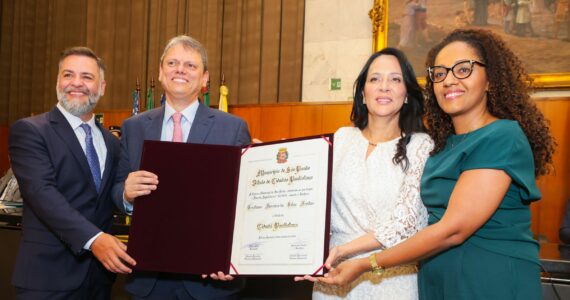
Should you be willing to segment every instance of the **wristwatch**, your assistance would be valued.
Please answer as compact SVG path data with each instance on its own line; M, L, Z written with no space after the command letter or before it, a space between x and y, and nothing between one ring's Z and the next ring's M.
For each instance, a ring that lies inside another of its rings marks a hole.
M376 259L375 253L372 253L369 257L369 259L370 265L372 269L371 271L374 275L381 276L384 272L385 269L377 264Z

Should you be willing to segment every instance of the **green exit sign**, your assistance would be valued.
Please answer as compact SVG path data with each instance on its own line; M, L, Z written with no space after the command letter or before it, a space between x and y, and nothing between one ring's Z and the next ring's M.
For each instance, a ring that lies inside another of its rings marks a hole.
M330 90L341 90L341 79L339 78L331 78L330 81Z

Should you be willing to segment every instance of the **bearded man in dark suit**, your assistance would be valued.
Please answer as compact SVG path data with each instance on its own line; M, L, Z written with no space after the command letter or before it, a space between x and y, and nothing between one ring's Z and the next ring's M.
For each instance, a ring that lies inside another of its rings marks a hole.
M22 235L12 280L16 288L17 299L109 299L115 273L131 273L128 264L134 265L135 261L126 254L126 246L108 232L112 224L112 212L115 205L110 196L120 152L120 146L117 139L94 120L93 109L105 90L104 64L91 49L84 47L74 47L63 52L60 59L56 90L59 103L49 112L17 121L10 127L9 142L9 151L12 169L18 181L24 203L22 226Z

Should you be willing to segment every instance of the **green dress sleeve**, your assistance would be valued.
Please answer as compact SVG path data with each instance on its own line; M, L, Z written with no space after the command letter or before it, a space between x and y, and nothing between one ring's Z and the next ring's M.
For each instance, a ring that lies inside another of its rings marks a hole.
M462 165L461 172L474 169L495 169L505 171L511 178L514 185L518 187L520 198L526 202L534 201L540 199L540 193L536 185L534 169L534 157L529 143L524 133L516 121L512 121L507 123L503 123L479 137L478 146L466 153Z

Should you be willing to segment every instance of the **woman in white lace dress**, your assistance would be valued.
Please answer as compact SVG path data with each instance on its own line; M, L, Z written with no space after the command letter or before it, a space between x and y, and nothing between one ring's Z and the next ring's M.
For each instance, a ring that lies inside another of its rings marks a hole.
M331 251L326 263L329 269L344 259L364 257L405 240L427 224L427 214L419 195L420 180L425 162L433 146L431 139L425 134L421 116L423 109L422 93L412 68L401 51L391 48L386 48L371 56L363 68L355 83L355 91L351 119L355 127L343 127L335 133L331 226ZM343 287L327 286L316 282L313 293L313 299L417 299L417 268L414 264L389 269L380 277L368 271L350 285ZM315 281L309 275L304 278Z

